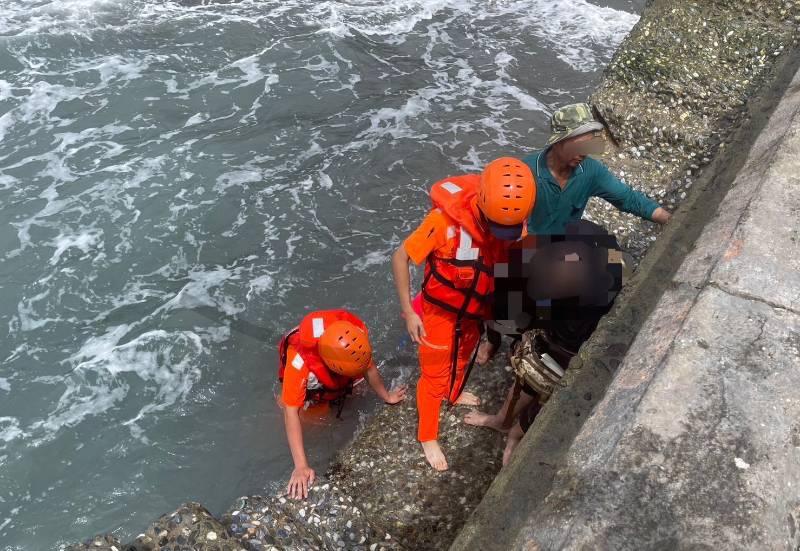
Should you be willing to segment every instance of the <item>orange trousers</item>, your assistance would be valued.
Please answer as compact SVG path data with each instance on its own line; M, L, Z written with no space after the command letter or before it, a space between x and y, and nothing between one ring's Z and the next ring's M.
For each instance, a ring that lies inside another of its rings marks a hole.
M417 386L417 405L419 422L418 429L418 440L422 442L438 439L440 406L443 399L452 402L458 399L458 392L462 385L466 369L480 338L480 322L466 319L461 321L462 332L459 342L457 360L456 380L451 396L452 348L457 316L427 302L423 302L423 324L426 334L419 348L419 357L421 374Z

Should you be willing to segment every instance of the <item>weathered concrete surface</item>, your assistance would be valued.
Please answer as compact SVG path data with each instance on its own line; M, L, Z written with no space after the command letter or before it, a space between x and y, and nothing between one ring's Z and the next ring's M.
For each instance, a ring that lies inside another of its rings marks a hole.
M553 477L550 487L534 486L524 510L527 518L502 535L512 549L800 549L800 374L800 248L797 217L800 212L800 72L747 156L747 160L721 204L705 206L717 211L672 278L629 349L608 390L580 430L565 455L554 452L551 462L530 444L547 445L540 435L514 457L509 476L498 477L510 501L522 505L525 496L516 496L515 477ZM481 548L481 526L461 535L454 548ZM560 404L575 405L563 396Z

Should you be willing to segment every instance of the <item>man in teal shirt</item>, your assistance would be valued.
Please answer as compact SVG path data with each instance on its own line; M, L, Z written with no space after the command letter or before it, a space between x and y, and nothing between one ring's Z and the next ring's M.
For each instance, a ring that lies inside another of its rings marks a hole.
M566 233L568 224L581 220L589 199L594 196L602 198L621 210L660 224L666 224L671 217L670 213L644 194L629 187L612 174L603 163L588 155L601 154L605 151L605 140L602 134L604 127L593 115L591 107L584 102L559 108L551 118L551 135L544 149L533 153L522 159L530 167L536 179L537 191L535 207L528 221L527 234L554 235ZM486 340L481 343L476 359L477 364L484 364L493 356L499 345L501 335L489 329Z
M528 234L563 234L568 223L580 220L590 198L594 196L602 198L621 210L664 225L669 220L670 214L647 196L629 187L612 174L604 164L588 155L602 153L604 149L603 125L595 119L588 104L582 103L563 107L556 111L551 120L552 133L545 149L533 153L522 160L530 166L536 178L537 184L536 205L528 221Z

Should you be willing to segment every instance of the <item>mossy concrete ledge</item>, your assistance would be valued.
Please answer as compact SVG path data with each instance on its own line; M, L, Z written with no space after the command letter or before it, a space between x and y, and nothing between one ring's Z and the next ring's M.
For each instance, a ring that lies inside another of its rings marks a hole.
M795 22L795 4L742 2L734 4L655 1L619 53L595 99L621 143L622 151L657 151L647 162L652 166L664 162L666 149L691 151L711 161L700 174L672 222L647 253L633 281L570 366L565 387L552 398L521 443L511 464L502 470L450 549L549 549L635 550L660 549L800 549L800 332L800 77L796 44L791 41L746 105L745 116L730 117L738 100L729 81L743 76L738 67L728 72L706 71L708 82L692 91L667 79L668 88L695 96L713 89L730 91L710 98L712 112L700 117L707 104L653 91L666 80L652 56L680 64L689 59L644 44L664 34L696 51L724 36L731 37L752 17L747 33L775 25L773 37L790 28L769 17L777 13ZM653 68L654 73L637 84L628 61ZM688 120L646 146L644 141L680 119ZM676 25L653 26L652 16Z

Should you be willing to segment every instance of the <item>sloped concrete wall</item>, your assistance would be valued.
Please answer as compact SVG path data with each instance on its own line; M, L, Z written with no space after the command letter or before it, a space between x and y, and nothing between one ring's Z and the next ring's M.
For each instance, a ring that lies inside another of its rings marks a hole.
M800 544L800 240L800 78L798 73L719 209L671 282L636 338L606 396L587 421L556 472L554 484L542 507L527 521L512 548L573 549L796 549Z

